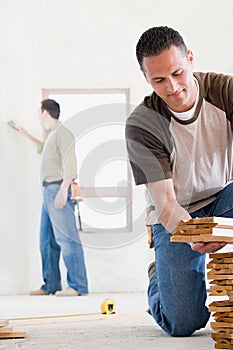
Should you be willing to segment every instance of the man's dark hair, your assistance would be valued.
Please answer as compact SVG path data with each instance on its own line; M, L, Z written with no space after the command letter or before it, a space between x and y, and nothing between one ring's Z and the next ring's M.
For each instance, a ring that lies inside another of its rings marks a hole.
M154 27L149 29L143 33L138 42L136 48L136 53L137 59L142 69L143 69L143 57L156 56L160 54L164 51L170 49L171 46L175 46L179 48L186 57L187 53L187 48L181 35L175 30L166 26L162 26L158 27Z
M60 112L60 107L58 103L54 100L50 99L46 99L41 102L41 111L43 112L45 110L49 113L52 118L57 119L59 118Z

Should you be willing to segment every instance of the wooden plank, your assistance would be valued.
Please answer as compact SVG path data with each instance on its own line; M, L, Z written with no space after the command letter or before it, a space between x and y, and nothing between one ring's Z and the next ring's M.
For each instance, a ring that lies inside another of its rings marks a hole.
M210 327L215 330L223 328L224 330L224 328L228 328L232 329L233 327L233 323L217 322L210 322Z
M215 259L211 259L210 262L220 264L226 264L228 263L233 264L233 258L213 258Z
M217 279L213 279L215 280L212 280L208 283L213 284L220 286L224 285L225 286L233 285L233 281L232 279L224 280L226 279L221 280Z
M233 243L233 237L220 236L204 235L175 235L175 234L171 236L170 241L173 242L222 242Z
M15 331L12 332L0 333L0 339L4 339L19 338L25 338L26 336L26 332L13 332Z
M223 259L221 258L232 258L233 260L233 252L229 252L225 253L210 253L209 256L212 260L212 258L214 259L219 258Z
M224 268L233 269L233 264L225 263L218 263L210 262L206 265L207 269L220 269Z
M177 231L173 234L176 235L193 235L206 234L210 234L210 235L212 234L212 230L208 228L198 229L188 229L188 228L185 230L175 230Z
M233 312L216 312L213 314L213 317L216 317L214 318L219 317L233 317Z
M211 306L233 306L233 299L231 302L231 298L230 300L223 300L213 301L208 305Z
M233 280L233 274L221 274L223 275L214 273L211 271L209 272L207 272L207 277L208 279L217 280Z
M233 285L221 285L223 286L215 285L210 285L210 291L222 291L224 290L233 291Z
M228 335L228 334L231 335L232 333L232 329L230 328L217 328L213 330L215 331L214 332L223 334L223 336Z
M212 227L216 227L217 225L216 223L202 224L187 224L181 223L183 224L179 224L176 226L176 230L179 231L184 231L188 230L201 229L208 228L208 229Z
M227 339L231 341L232 338L233 340L233 334L229 334L217 333L212 333L211 335L212 339L213 339L219 342L219 343L221 342L217 340L223 340Z
M13 328L14 327L3 326L5 327L0 327L0 334L3 333L8 333L12 332Z
M217 317L215 320L215 322L220 322L233 323L233 318L231 317Z
M223 344L221 344L215 343L215 349L229 349L229 350L233 349L233 345Z
M8 325L9 321L10 320L4 319L0 319L0 328L5 326Z
M224 226L233 227L233 219L231 218L219 217L214 216L210 217L199 217L190 219L186 221L185 220L181 220L178 224L199 224L214 223Z
M227 306L211 306L213 307L209 307L209 311L212 312L222 312L227 311L225 312L232 311L233 311L233 307Z
M225 268L226 269L221 268L223 269L211 269L211 271L209 271L210 273L223 275L226 274L232 274L233 276L233 269L229 269Z
M213 291L208 295L211 296L233 296L233 291L230 291L224 290L222 291Z
M176 236L175 234L171 236L170 241L173 242L190 242L193 240L193 236L191 241L191 236L177 235Z
M208 306L210 312L225 312L223 311L229 312L233 311L233 300L232 302L229 300L215 301L209 304L209 308Z

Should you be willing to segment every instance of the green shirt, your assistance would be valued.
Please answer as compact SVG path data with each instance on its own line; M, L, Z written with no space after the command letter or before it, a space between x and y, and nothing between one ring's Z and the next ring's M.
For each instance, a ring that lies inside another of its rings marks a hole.
M41 147L38 148L38 152L42 151L41 170L41 181L51 182L56 181L67 179L75 179L77 176L77 167L75 151L75 142L74 137L70 131L66 128L59 122L58 122L49 130L44 145L42 142Z

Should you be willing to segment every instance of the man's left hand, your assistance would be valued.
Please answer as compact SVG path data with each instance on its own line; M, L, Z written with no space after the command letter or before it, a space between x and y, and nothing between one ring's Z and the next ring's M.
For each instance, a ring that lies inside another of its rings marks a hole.
M64 207L66 205L67 199L67 193L64 193L64 190L61 188L60 188L55 198L55 200L54 204L56 209L60 209Z
M194 242L196 243L191 243L190 245L192 249L192 250L197 251L201 253L214 253L222 248L228 244L225 242L206 242L208 243L202 242Z

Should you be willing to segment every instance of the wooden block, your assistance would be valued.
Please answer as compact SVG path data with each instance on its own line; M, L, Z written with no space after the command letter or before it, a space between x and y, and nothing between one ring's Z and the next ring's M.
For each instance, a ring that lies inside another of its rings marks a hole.
M233 300L229 299L231 300L222 300L214 301L209 304L209 306L233 306Z
M217 317L216 319L215 317L215 322L222 322L229 323L233 323L233 317Z
M225 263L218 263L210 262L206 265L207 269L232 269L233 269L233 264Z
M206 234L205 235L199 234L201 235L185 235L175 234L171 236L170 241L173 242L222 242L233 243L233 237L219 236L214 236Z
M224 280L222 280L216 279L212 280L208 283L213 284L220 286L232 286L233 284L233 279L227 279L229 280L222 279Z
M212 230L210 228L194 229L189 229L188 226L186 230L178 230L173 234L182 235L193 235L206 234L210 234L210 235L212 234Z
M222 340L229 339L229 340L233 339L233 334L216 333L212 333L211 335L212 339L216 340L218 342L219 342L218 340Z
M233 285L221 285L223 286L215 285L210 285L210 291L221 291L225 290L229 291L233 291Z
M222 300L224 301L215 301L209 304L209 311L212 312L229 312L233 311L233 301L228 301Z
M10 320L4 319L0 319L0 328L5 326L8 325L9 321Z
M209 307L209 311L212 312L225 312L223 311L229 312L233 311L233 307L225 306L220 307L219 305L219 307L215 306L211 307Z
M213 315L213 317L233 317L233 312L215 312Z
M13 328L12 327L4 326L5 327L1 327L0 330L0 334L3 333L8 333L12 332Z
M213 291L208 295L211 296L233 296L233 291L230 291L224 290L222 291Z
M233 349L233 345L215 343L215 349Z
M181 223L183 224L178 224L176 228L177 231L196 230L194 229L205 229L205 228L209 229L216 226L217 225L216 223L202 224L187 224Z
M199 217L190 219L186 221L185 220L181 220L178 224L207 224L215 223L221 226L228 227L233 227L233 219L231 218L219 217L213 216L211 217Z
M173 242L191 242L191 238L190 234L189 237L187 234L187 236L175 234L171 236L170 241Z
M233 260L233 252L229 252L225 253L210 253L209 256L212 260L213 257L213 259L224 258L232 258Z
M217 331L215 332L220 332L219 329L223 329L228 328L232 329L233 327L233 323L217 322L211 322L210 325L211 328L215 330Z
M233 258L218 258L214 259L209 260L211 261L209 262L214 263L220 264L219 263L223 264L227 264L228 263L233 264Z
M13 332L15 331L12 332L0 333L0 339L4 339L19 338L25 338L26 336L26 332Z
M220 333L224 335L224 334L229 335L233 334L233 329L231 328L216 328L215 331L216 333Z
M207 272L207 278L213 280L233 280L233 274L216 274L214 271L214 274L211 270L210 272Z
M233 269L226 269L222 268L220 269L212 269L208 272L210 272L214 274L218 274L222 275L226 274L233 275Z
M210 285L210 296L233 296L233 286L214 286ZM228 289L229 288L231 289Z

